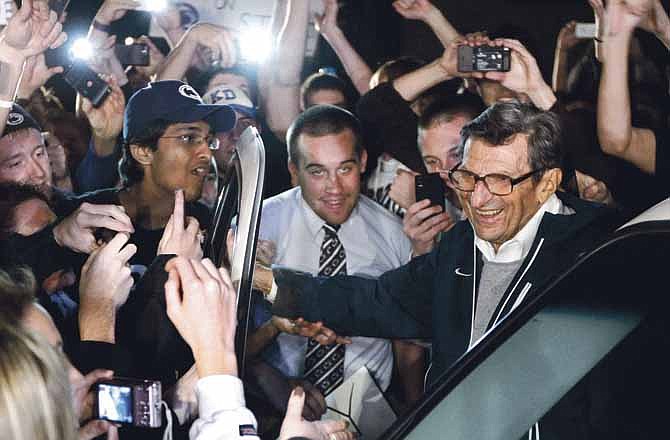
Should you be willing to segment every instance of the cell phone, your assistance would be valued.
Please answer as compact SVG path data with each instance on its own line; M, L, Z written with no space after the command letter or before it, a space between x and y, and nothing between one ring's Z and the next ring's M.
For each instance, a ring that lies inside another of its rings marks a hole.
M111 89L107 83L99 77L100 76L84 63L74 63L64 72L64 78L68 84L74 88L79 93L91 101L93 107L99 107L109 95L111 93Z
M488 46L488 45L473 47L466 45L462 45L458 47L458 68L459 72L480 72L495 71L506 72L510 70L511 62L511 52L509 48L502 46L498 47Z
M94 405L93 410L94 418L105 420L116 423L135 426L135 427L156 428L161 427L162 423L161 401L162 397L161 383L157 381L123 378L115 378L108 380L102 380L94 385Z
M150 54L148 45L143 43L135 43L130 45L122 44L117 44L115 47L115 53L119 61L122 65L145 66L150 65Z
M415 193L417 202L426 199L430 200L430 206L441 206L443 212L445 209L445 193L446 187L439 173L431 173L427 174L422 174L415 176Z
M70 1L71 0L49 0L48 5L51 10L55 11L58 17L61 17L63 12L66 10L69 5Z
M596 23L577 23L575 27L575 37L581 39L592 39L596 37Z

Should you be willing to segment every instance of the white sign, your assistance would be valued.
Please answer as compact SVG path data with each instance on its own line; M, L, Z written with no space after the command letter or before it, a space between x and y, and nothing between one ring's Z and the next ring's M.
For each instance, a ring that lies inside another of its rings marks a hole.
M172 1L171 4L179 10L183 21L186 20L186 24L193 24L197 22L206 22L220 25L235 31L239 35L251 30L260 32L269 31L274 5L274 0L187 0L183 1ZM306 50L306 56L313 56L315 51L319 33L314 29L313 18L308 26ZM323 0L311 0L311 17L323 12ZM161 36L162 32L157 28L153 20L150 35Z

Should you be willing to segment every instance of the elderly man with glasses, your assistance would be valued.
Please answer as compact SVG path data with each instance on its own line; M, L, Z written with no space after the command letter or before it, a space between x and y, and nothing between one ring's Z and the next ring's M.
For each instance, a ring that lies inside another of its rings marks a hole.
M562 153L560 143L560 126L556 115L540 110L529 104L497 103L462 129L463 161L448 172L441 173L455 189L467 219L455 225L432 251L395 270L387 272L375 280L348 276L331 279L311 278L285 270L276 270L275 281L279 287L273 311L277 315L322 323L343 334L387 338L431 338L433 342L433 363L427 380L429 387L456 360L477 343L486 333L517 307L541 291L544 286L569 266L610 228L610 210L558 191L562 175Z

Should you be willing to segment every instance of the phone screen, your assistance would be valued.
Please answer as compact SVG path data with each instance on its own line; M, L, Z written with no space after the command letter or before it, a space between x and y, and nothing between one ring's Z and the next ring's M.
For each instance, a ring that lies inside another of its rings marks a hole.
M101 383L98 386L97 400L98 406L98 418L120 423L133 423L133 412L132 387Z
M430 174L418 175L415 178L415 193L417 202L428 198L431 202L431 206L441 206L444 212L445 206L445 185L439 173L428 173Z

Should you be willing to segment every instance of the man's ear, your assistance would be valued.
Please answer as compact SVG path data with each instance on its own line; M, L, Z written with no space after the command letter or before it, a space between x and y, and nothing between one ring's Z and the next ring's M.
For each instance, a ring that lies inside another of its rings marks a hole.
M288 165L288 169L290 174L291 180L291 187L295 187L299 185L298 174L298 168L289 158Z
M153 155L154 151L150 148L146 146L135 144L130 144L130 152L132 156L139 164L149 166L153 161Z
M367 158L368 158L366 149L361 150L360 161L361 174L365 172L367 163Z
M562 170L559 168L553 168L544 172L541 180L537 186L536 193L537 199L540 205L544 203L547 199L557 191L562 180Z

